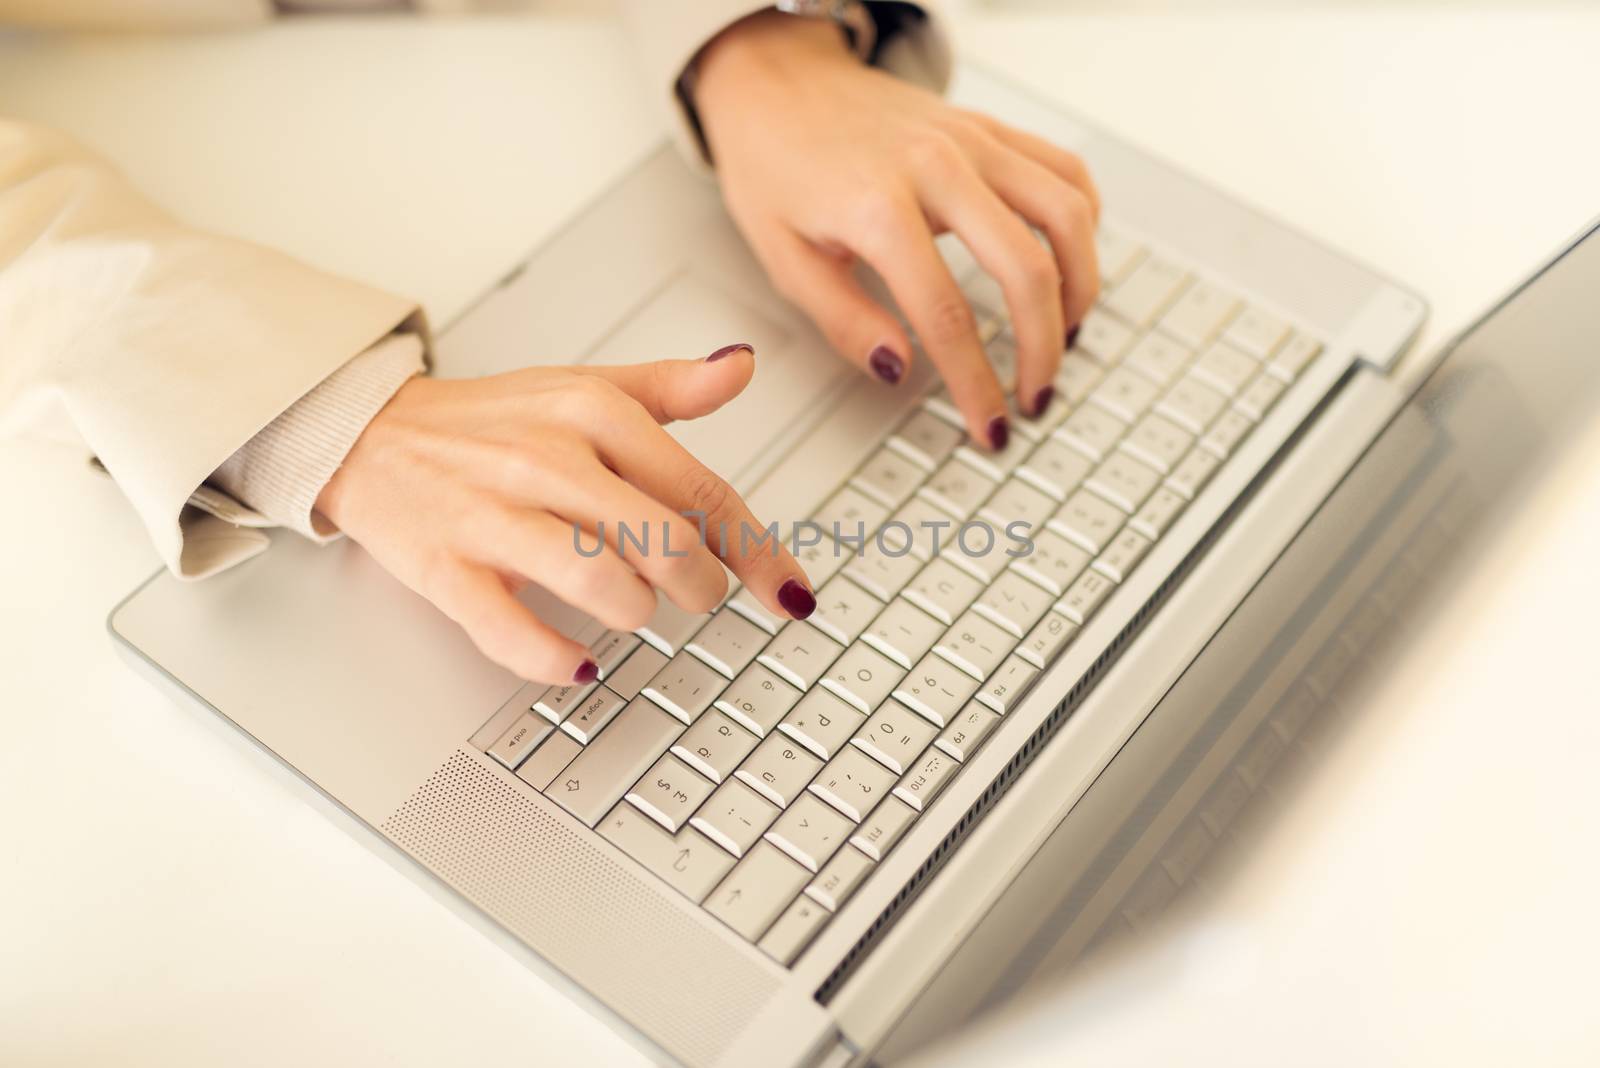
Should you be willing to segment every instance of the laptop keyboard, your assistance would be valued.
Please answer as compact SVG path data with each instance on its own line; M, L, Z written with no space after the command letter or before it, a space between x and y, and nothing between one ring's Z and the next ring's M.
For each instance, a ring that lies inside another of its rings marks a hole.
M807 622L776 617L740 588L711 616L690 615L665 602L638 634L608 632L592 646L600 681L541 691L488 751L490 756L781 964L790 965L952 781L1115 588L1129 575L1321 348L1319 342L1136 241L1102 227L1098 242L1105 291L1063 360L1052 405L1038 420L1013 416L1011 444L1000 454L969 446L947 391L933 392L811 517L823 529L868 534L860 553L853 536L836 551L827 537L797 554L816 588L818 608ZM978 313L990 357L1009 391L1017 359L999 288L965 257L951 259ZM1022 558L953 535L970 519L987 523L999 539L1010 522L1029 523L1035 551ZM947 523L938 542L927 523Z

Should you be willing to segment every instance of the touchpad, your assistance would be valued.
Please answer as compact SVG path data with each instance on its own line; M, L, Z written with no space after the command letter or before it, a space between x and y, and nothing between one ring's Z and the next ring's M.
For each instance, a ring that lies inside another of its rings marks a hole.
M659 287L626 320L594 346L584 363L616 365L663 358L698 358L731 343L745 342L755 348L755 375L744 391L720 410L702 419L672 424L668 429L689 451L739 489L744 490L759 472L768 445L789 437L816 420L851 371L807 328L783 323L684 268Z

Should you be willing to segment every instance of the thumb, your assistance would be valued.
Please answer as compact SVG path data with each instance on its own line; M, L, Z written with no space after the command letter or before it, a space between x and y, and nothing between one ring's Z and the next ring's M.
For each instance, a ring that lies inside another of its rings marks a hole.
M666 360L610 366L581 365L570 368L574 372L605 378L638 401L659 424L697 418L714 412L742 392L752 379L755 370L754 351L750 345L741 343L722 347L699 360Z

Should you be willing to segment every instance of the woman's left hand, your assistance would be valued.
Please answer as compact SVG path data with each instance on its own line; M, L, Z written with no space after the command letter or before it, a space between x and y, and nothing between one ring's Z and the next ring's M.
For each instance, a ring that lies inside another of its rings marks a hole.
M1092 306L1099 283L1093 236L1099 197L1082 161L1067 151L981 114L954 107L935 94L859 62L830 23L768 12L744 20L719 36L699 57L694 90L697 110L731 213L779 290L808 314L842 355L891 384L904 377L911 355L910 341L896 317L866 294L852 274L859 259L881 276L953 393L973 439L1001 449L1009 436L1004 395L979 340L975 315L934 245L935 234L952 230L1003 288L1019 350L1017 406L1031 415L1047 405L1066 337ZM1029 224L1048 236L1048 249L1035 238Z

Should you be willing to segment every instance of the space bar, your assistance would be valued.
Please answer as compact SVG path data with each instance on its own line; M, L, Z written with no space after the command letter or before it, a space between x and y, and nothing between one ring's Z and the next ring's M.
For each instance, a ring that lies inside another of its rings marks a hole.
M682 724L645 697L637 697L545 789L546 794L591 828L603 817L676 738L683 728Z

